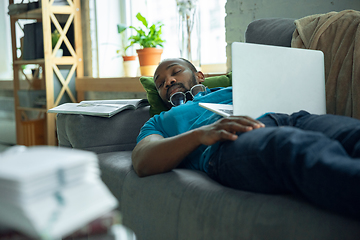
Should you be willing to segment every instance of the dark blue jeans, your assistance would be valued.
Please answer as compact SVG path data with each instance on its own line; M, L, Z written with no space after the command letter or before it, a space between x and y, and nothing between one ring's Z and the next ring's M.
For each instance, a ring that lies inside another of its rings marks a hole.
M349 117L329 115L312 115L303 111L291 115L281 114L269 114L259 120L264 123L267 127L240 134L236 141L227 141L222 143L220 149L210 158L208 175L223 185L236 189L269 194L291 193L304 198L317 205L330 210L360 218L360 121Z

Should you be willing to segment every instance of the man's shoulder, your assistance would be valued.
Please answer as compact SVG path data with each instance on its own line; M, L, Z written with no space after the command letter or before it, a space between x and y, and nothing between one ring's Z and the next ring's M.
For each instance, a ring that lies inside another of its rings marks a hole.
M228 86L230 87L220 87L210 88L209 91L212 92L224 91L228 91L232 92L232 86Z
M212 93L209 95L215 95L232 94L232 86L228 87L218 87L209 89L209 93Z

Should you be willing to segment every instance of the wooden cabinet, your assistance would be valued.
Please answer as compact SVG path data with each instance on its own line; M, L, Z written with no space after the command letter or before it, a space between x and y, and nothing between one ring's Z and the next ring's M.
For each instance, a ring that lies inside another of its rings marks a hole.
M69 85L71 79L75 79L75 75L78 77L83 77L83 57L82 46L81 25L80 0L69 0L65 1L65 5L54 5L54 0L40 0L40 7L20 14L10 16L11 24L12 46L14 81L13 79L14 90L16 126L17 144L24 145L57 145L56 132L55 114L47 113L47 110L59 105L65 93L72 102L76 102L76 94L70 90ZM23 60L18 51L22 48L20 38L17 34L20 31L15 28L22 28L20 21L28 20L29 18L34 20L42 25L43 52L43 58L38 58L30 60ZM39 106L21 106L18 92L31 89L42 89L44 93L43 105ZM51 35L52 29L56 29L59 33L60 37L53 49ZM23 68L27 65L35 66L33 76L27 76L23 74ZM57 57L56 54L61 46L65 46L68 56ZM54 79L60 82L60 90L54 92ZM27 81L29 86L29 89L21 89L22 81ZM61 70L65 65L68 70L66 77L61 74ZM29 119L29 112L38 117L34 119ZM68 34L71 30L73 39L69 40ZM9 0L9 4L13 4L14 0ZM25 77L25 80L20 79Z

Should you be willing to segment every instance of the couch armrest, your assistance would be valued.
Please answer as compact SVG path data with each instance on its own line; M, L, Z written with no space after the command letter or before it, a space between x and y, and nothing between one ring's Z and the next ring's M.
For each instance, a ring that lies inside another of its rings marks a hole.
M96 117L92 116L69 114L57 114L57 133L59 146L64 147L68 147L92 151L96 153L101 153L119 151L130 151L136 146L136 138L143 124L150 118L149 111L149 105L135 110L126 110L119 113L110 118Z
M295 26L294 21L296 19L280 18L269 18L263 19L256 20L250 23L247 28L245 35L245 40L247 43L251 43L271 45L288 47L292 47L291 46L292 35L295 30Z

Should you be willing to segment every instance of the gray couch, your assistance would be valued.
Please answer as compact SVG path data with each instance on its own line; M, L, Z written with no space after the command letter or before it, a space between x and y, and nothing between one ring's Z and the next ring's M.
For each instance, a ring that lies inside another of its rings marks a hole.
M148 106L137 110L127 110L116 115L109 119L88 116L60 114L57 117L58 140L61 147L69 147L93 151L98 154L103 180L119 201L119 208L123 216L124 225L132 229L140 240L145 239L167 240L180 239L184 240L195 239L316 239L360 239L360 221L341 216L316 207L303 200L290 195L267 195L235 190L223 186L212 180L204 173L192 170L176 169L170 172L140 179L133 170L131 162L131 151L135 145L137 135L142 124L149 119ZM294 28L293 19L263 19L252 22L248 27L246 34L246 42L277 45L289 47Z

